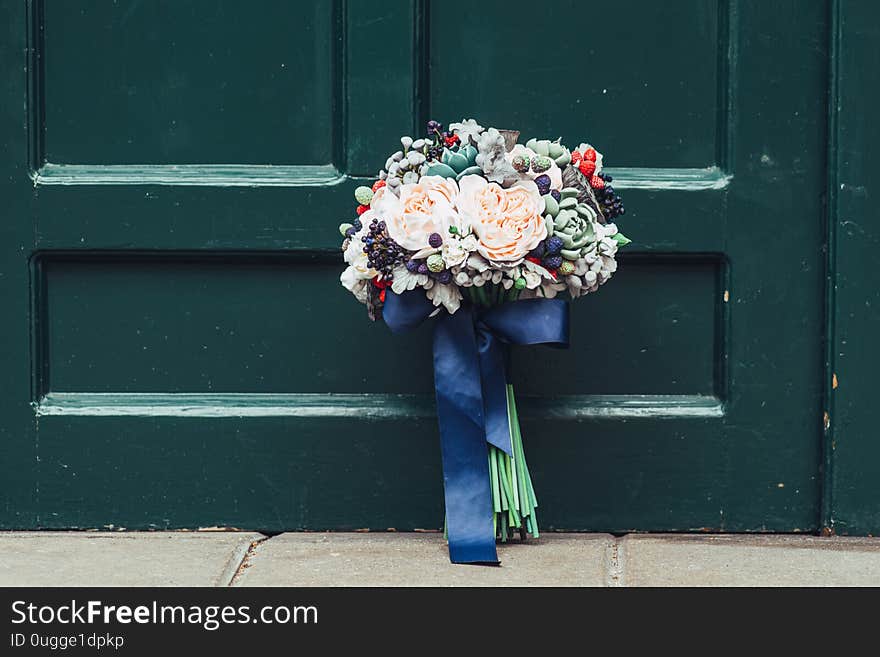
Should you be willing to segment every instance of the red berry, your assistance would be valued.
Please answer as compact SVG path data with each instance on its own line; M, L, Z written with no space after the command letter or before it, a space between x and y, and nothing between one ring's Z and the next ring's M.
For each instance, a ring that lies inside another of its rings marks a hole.
M373 285L377 288L383 290L389 285L388 281L380 279L378 276L372 279Z
M583 155L584 159L589 160L595 162L597 158L596 150L591 147L586 149Z
M386 186L386 181L384 180L378 180L376 181L375 181L371 188L373 192L375 192L379 189Z
M605 181L597 175L593 175L590 181L591 188L599 189L603 189L605 185Z
M535 264L541 264L541 262L540 258L533 257L528 255L525 259Z
M582 159L583 155L580 151L574 150L571 154L571 165L577 166Z
M380 292L379 295L379 302L384 303L386 299L386 289L383 288Z
M365 212L370 209L370 206L366 205L359 205L356 210L356 211L359 216L363 214Z
M555 280L558 278L557 274L557 270L553 269L549 269L547 270L553 278Z
M589 178L593 175L596 169L596 165L594 161L584 159L579 163L578 167L581 173L585 176Z
M459 138L457 135L453 135L445 138L445 142L447 146L447 147L451 147L455 145L455 144L459 142Z

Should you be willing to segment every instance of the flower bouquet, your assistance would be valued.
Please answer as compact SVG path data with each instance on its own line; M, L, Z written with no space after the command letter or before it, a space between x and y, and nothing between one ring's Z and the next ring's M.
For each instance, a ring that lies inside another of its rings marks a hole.
M434 316L434 372L443 465L447 537L453 563L498 563L495 543L516 533L538 537L537 501L525 459L512 386L507 383L509 344L568 345L568 300L596 291L617 269L616 250L629 243L614 222L625 210L604 169L602 154L586 142L571 150L558 140L534 139L518 144L519 132L483 127L470 118L447 126L429 120L425 138L401 137L401 149L390 155L373 186L356 188L357 218L340 226L346 267L340 283L366 305L371 319L383 318L394 333L408 330Z

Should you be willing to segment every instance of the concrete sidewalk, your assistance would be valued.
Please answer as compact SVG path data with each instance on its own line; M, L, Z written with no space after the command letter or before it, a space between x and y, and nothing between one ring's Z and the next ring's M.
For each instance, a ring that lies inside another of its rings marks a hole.
M290 533L268 538L256 532L212 532L0 532L0 586L542 586L880 586L880 539L767 535L629 535L618 538L603 534L545 534L541 539L498 546L502 568L450 565L445 544L439 533Z

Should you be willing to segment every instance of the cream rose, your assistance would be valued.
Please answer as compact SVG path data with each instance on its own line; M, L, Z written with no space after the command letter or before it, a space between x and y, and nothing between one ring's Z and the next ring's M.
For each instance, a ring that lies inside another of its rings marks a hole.
M541 215L543 202L534 181L520 181L508 189L501 188L497 183L490 183L477 174L461 178L458 207L463 219L471 224L478 240L476 248L479 253L491 262L509 265L517 264L547 236L545 223Z
M424 176L416 183L403 184L399 188L399 197L385 187L376 192L371 203L371 210L385 222L389 236L404 248L413 251L418 251L427 247L429 235L436 232L443 236L448 235L450 226L461 227L455 205L459 192L456 182L439 176Z

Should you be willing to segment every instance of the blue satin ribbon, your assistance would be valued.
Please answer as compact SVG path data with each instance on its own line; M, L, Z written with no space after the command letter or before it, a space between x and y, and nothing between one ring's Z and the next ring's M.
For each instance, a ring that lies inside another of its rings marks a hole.
M506 391L506 355L509 344L543 344L568 347L568 302L556 299L528 299L484 309L465 304L452 316L442 309L435 322L433 347L435 388L440 429L449 552L452 563L497 563L488 459L487 442L510 454L512 450ZM436 309L422 290L415 290L398 295L388 289L383 310L383 319L394 333L406 332L421 324Z

